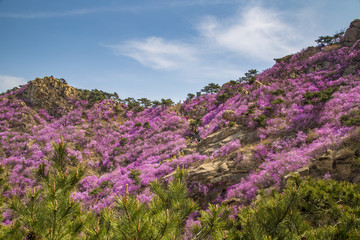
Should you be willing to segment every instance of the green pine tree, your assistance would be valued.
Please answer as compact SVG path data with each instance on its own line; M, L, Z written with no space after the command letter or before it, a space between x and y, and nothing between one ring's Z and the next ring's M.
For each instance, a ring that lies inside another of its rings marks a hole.
M81 205L74 200L73 192L77 184L81 179L84 174L84 168L80 167L72 168L67 167L67 153L65 144L62 140L61 142L53 145L54 151L52 159L52 165L48 172L45 171L45 166L42 165L38 171L38 175L42 181L41 187L34 188L26 195L25 199L16 198L12 200L10 208L13 212L15 218L14 223L18 228L17 234L24 234L21 239L45 239L54 240L77 239L83 229L86 216L82 215Z
M117 198L114 208L111 210L107 209L99 215L93 215L92 220L92 225L88 228L87 233L88 239L120 240L125 239L130 240L153 240L182 239L181 236L184 231L185 222L188 217L197 207L194 201L187 197L187 189L185 179L185 171L177 169L174 179L167 184L167 185L158 181L151 183L151 190L154 194L152 201L148 204L139 201L136 197L129 195L128 191L122 196Z

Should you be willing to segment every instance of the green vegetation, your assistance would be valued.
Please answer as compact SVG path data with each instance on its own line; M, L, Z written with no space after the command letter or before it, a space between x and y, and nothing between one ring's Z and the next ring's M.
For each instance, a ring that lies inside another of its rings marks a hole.
M12 198L7 205L12 211L13 217L13 224L0 227L0 239L49 239L53 240L78 239L109 239L113 240L128 239L184 239L185 235L191 239L202 239L206 240L221 239L282 239L286 240L299 239L315 240L320 239L360 239L360 185L332 180L317 180L310 178L304 178L294 175L289 178L285 188L280 192L274 189L261 190L257 199L252 205L239 207L236 213L232 207L225 204L219 205L209 204L208 209L197 212L198 206L188 195L186 172L182 169L177 169L171 181L155 181L150 184L150 189L153 195L150 202L142 202L127 191L127 184L125 193L117 198L115 204L112 208L105 208L97 213L83 209L80 202L74 201L74 190L86 171L81 166L69 167L66 146L63 142L54 144L53 164L49 171L45 171L45 167L41 166L37 174L42 180L42 185L38 188L34 188L26 195L26 199ZM0 166L0 191L7 190L6 177L6 169ZM95 188L91 194L98 195L103 189L111 185L109 181L105 181L101 186ZM136 184L140 184L140 171L132 170L130 174ZM197 221L192 224L184 224L190 216L195 217ZM4 205L4 199L0 198L0 207Z
M141 98L137 100L139 101L137 102L141 102L140 103L143 107L147 108L151 107L152 104L150 100L146 98Z
M143 126L142 125L142 123L138 122L134 124L134 126L139 127Z
M9 189L7 182L8 175L6 170L4 166L1 163L0 165L0 222L2 222L3 218L3 216L2 214L4 209L3 208L4 203L5 199L3 196L3 193ZM2 228L2 227L1 223L0 225L0 232Z
M271 91L270 94L273 95L277 96L282 95L286 94L285 93L285 91L281 89L277 89L276 91Z
M161 101L161 105L165 107L169 107L174 105L174 102L170 99L163 99L162 97Z
M195 132L198 126L201 125L202 121L202 119L200 118L196 118L198 119L192 120L190 122L190 126L192 131Z
M194 94L190 93L187 95L187 100L191 100L196 96Z
M321 91L313 92L306 92L303 96L305 99L305 103L308 104L314 104L328 101L331 98L332 94L338 91L339 87L330 87Z
M85 100L87 100L90 105L94 103L99 102L106 99L111 99L119 101L120 100L118 95L116 92L112 93L110 93L100 90L96 89L90 90L92 91L80 89L80 99Z
M238 80L238 82L243 83L253 84L254 83L256 79L259 74L257 70L255 69L249 69L247 73L246 72L244 77L240 77Z
M199 235L202 237L196 239L280 239L288 240L297 239L315 240L320 239L360 239L360 228L360 192L359 185L331 180L315 180L310 178L302 179L299 177L292 177L288 182L286 187L281 194L277 190L273 190L269 193L261 192L257 200L250 206L239 209L239 213L230 218L230 213L227 206L210 206L207 212L202 211L199 225L194 226L193 231L194 236Z
M135 184L136 185L140 185L141 179L139 176L141 175L141 174L140 170L134 169L132 169L129 175L129 178L133 180Z
M121 146L125 146L128 142L129 140L126 138L121 138L119 141L119 142Z
M147 120L143 125L144 128L149 129L150 129L150 124Z
M249 106L247 112L244 114L247 116L254 113L255 112L255 108L258 106L255 104L253 104Z
M27 194L25 199L13 198L9 205L15 218L12 226L6 229L3 234L3 239L23 239L24 235L28 239L73 239L82 232L85 225L86 216L81 214L81 204L74 201L74 195L72 194L85 172L81 166L73 167L68 167L66 146L63 141L53 145L54 149L54 153L52 159L53 167L47 172L44 165L40 166L37 176L41 179L42 185L38 188L34 188Z
M207 93L211 94L219 92L221 88L220 87L218 84L212 83L210 83L202 89L201 88L201 92Z
M276 104L280 104L284 102L285 101L281 98L277 98L277 99L271 102L271 103L275 105Z
M339 31L341 32L336 33L332 36L326 35L328 36L320 36L315 42L322 45L326 45L328 46L336 43L339 42L340 38L344 35L344 31Z
M354 110L348 114L345 114L340 117L340 121L346 125L347 126L352 126L359 125L360 123L360 110L359 108Z
M230 97L227 93L223 93L219 95L216 97L216 99L218 103L217 104L219 105L226 102Z
M256 118L252 119L257 123L258 126L263 127L266 125L266 120L267 120L265 115L262 114L260 115Z

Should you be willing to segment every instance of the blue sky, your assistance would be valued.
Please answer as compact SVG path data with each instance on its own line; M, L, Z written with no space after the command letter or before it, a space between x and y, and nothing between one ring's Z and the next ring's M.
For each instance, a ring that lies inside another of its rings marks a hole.
M117 92L121 98L132 97L137 98L146 97L152 100L163 98L171 98L176 101L185 99L188 93L194 93L210 82L222 84L230 80L236 80L250 69L264 70L271 67L274 63L273 59L297 52L308 46L315 45L314 40L323 35L330 35L348 27L352 20L360 17L360 0L335 1L331 0L273 0L269 1L219 0L142 0L60 0L0 0L0 92L39 77L54 75L56 77L66 79L69 84L78 88L103 90L109 92Z

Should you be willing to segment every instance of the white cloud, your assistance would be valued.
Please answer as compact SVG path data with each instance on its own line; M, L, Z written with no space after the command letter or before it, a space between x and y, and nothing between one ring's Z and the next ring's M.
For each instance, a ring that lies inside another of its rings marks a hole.
M117 54L127 56L134 59L140 63L148 67L155 69L163 69L168 70L181 69L183 66L188 64L188 63L196 61L196 49L182 43L175 43L167 41L161 38L155 37L150 37L142 41L133 40L120 45L106 46L113 49Z
M0 92L3 92L9 89L16 87L20 85L26 84L27 81L23 78L19 77L4 75L0 75Z
M271 60L275 57L281 56L298 50L295 45L302 38L292 26L287 25L285 21L281 18L280 14L272 10L262 8L261 6L254 6L242 10L236 15L227 19L220 19L210 16L203 19L198 26L199 32L209 43L218 48L233 51L246 57L250 57L267 61Z
M198 33L188 41L171 41L157 37L151 37L140 40L130 40L117 45L102 45L112 49L116 54L129 57L146 67L157 70L171 70L180 78L188 82L211 81L224 81L237 78L249 69L256 68L260 70L273 63L273 58L281 57L299 51L306 39L302 34L305 30L301 25L302 19L289 12L283 12L272 9L267 9L256 3L240 9L235 15L224 18L209 16L203 17L193 24ZM293 22L287 22L289 18Z

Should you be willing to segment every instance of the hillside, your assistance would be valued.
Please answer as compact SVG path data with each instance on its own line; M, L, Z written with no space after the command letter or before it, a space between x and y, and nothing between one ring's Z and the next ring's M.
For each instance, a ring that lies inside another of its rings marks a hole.
M149 184L156 179L171 180L177 167L187 169L189 176L186 184L189 189L189 195L204 209L211 203L223 203L236 206L247 205L256 198L261 189L283 189L291 173L296 172L302 176L310 175L316 178L342 180L353 183L360 183L360 20L354 20L341 39L315 47L309 47L298 53L276 60L274 66L257 75L252 75L224 84L218 92L191 97L178 106L170 105L166 101L150 104L131 105L131 100L121 102L116 95L104 95L96 100L99 93L73 88L63 81L50 77L38 78L17 89L0 95L0 163L9 169L8 181L11 188L4 192L4 197L25 196L30 189L40 187L37 174L40 168L50 169L54 143L65 142L68 154L67 163L70 167L80 165L86 168L84 177L76 187L73 199L80 202L88 209L98 212L114 203L117 197L126 193L137 196L140 202L149 202L153 197Z

